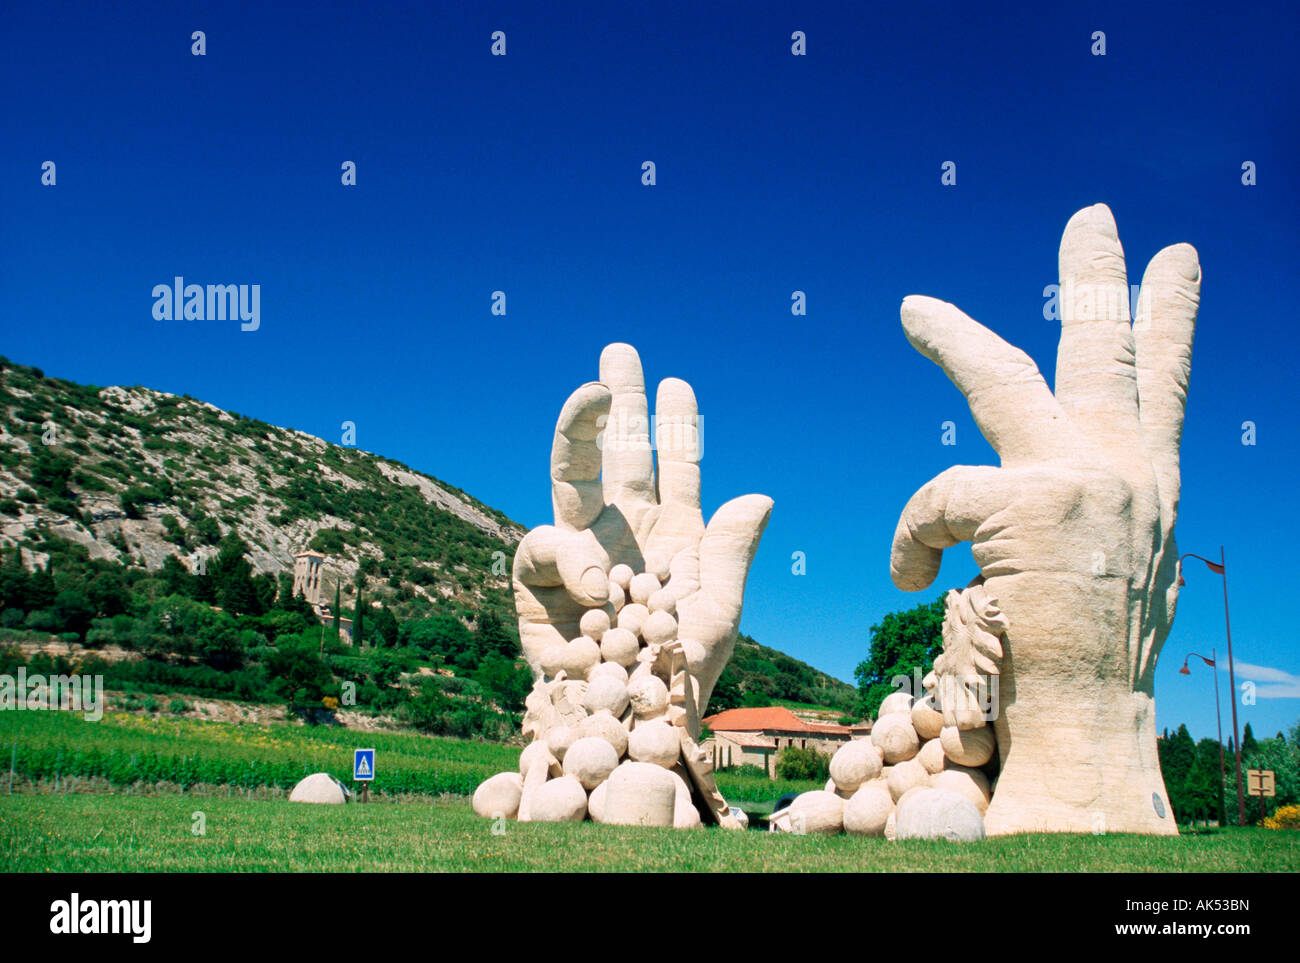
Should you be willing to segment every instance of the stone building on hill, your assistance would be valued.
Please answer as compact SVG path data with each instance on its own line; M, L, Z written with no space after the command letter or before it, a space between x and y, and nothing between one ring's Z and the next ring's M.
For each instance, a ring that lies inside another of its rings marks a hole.
M871 722L864 722L852 726L806 721L784 706L729 709L705 718L703 722L713 734L701 746L713 757L715 769L723 769L746 764L760 767L772 777L775 773L776 756L785 748L813 748L826 755L832 755L842 745L850 740L870 737Z

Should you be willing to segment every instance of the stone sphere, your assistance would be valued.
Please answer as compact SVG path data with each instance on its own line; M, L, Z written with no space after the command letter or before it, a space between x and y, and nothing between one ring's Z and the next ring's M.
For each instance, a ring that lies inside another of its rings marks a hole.
M626 689L634 715L640 719L652 719L662 715L668 706L669 694L667 686L657 675L647 675L632 681Z
M621 626L609 629L603 636L600 647L601 654L605 660L626 667L632 666L635 662L640 646L637 636L634 632Z
M563 644L556 644L547 647L543 650L539 658L540 665L546 676L555 677L563 667L567 646Z
M585 718L576 728L580 738L598 737L610 744L620 758L627 752L628 733L620 721L607 711L599 711Z
M895 713L910 712L914 701L913 697L909 692L897 691L885 698L882 702L877 713L878 718Z
M922 784L907 789L899 798L895 804L895 811L907 800L916 794L929 789L928 785Z
M518 773L504 772L490 777L478 786L472 797L472 807L474 812L481 817L492 818L502 817L510 819L516 818L523 788L523 779Z
M896 765L892 768L887 781L888 788L892 798L897 802L909 790L915 787L927 787L930 779L930 774L920 762L915 759L911 759Z
M519 769L521 776L526 776L533 763L539 760L545 760L555 758L547 743L548 736L530 743L525 747L520 756Z
M588 813L592 821L598 823L604 823L605 800L608 789L608 780L595 787L588 796Z
M576 731L568 726L558 726L551 729L546 736L546 746L554 758L562 763L566 752L569 747L578 737ZM522 774L527 776L527 771Z
M584 637L578 637L567 644L564 649L563 668L570 679L584 679L589 671L600 662L600 647L594 640Z
M657 611L649 614L641 626L641 635L647 644L661 644L675 640L677 636L678 626L676 619L666 611Z
M608 675L602 675L591 682L583 699L583 706L590 715L594 715L602 710L617 718L622 716L628 706L628 688L626 683Z
M644 604L628 603L618 612L617 623L618 627L625 629L639 636L645 621L649 615L649 611Z
M583 737L575 740L568 748L563 763L565 775L576 777L586 791L590 791L609 777L618 764L619 755L608 741L600 737Z
M624 589L612 580L609 584L609 600L614 612L616 613L626 604L626 597Z
M669 769L678 762L680 755L680 730L658 719L636 725L629 735L628 756L634 761L654 764Z
M928 696L918 700L912 705L911 712L912 724L922 740L937 739L943 726L943 715L934 707L932 699Z
M692 675L697 676L705 661L706 652L702 643L694 639L679 639L682 651Z
M617 767L604 785L607 789L603 801L603 821L608 824L672 827L675 819L677 787L672 772L662 766L639 762L624 762Z
M628 672L624 667L615 662L605 661L594 667L588 675L588 682L594 683L601 678L612 678L625 685L628 680Z
M789 806L790 824L795 833L804 833L837 834L843 830L843 812L846 801L834 793L823 791L811 791L800 794Z
M844 804L843 821L845 831L851 834L880 837L884 835L885 825L889 817L894 811L894 802L888 790L875 782L861 788Z
M605 633L611 626L610 612L603 608L593 608L586 611L582 616L579 624L582 635L599 643Z
M912 726L910 714L899 712L881 716L873 726L871 734L872 742L882 750L884 762L891 765L914 758L919 748L919 739L916 731Z
M580 822L585 818L587 810L587 794L577 778L568 775L548 781L530 792L529 805L529 820L536 822L562 822L567 821Z
M660 612L666 612L671 615L675 615L676 609L676 599L673 593L667 589L659 589L650 596L646 604L651 613Z
M677 772L673 772L676 788L674 808L674 827L680 829L696 828L702 825L702 820L698 811L694 804L691 791L686 781Z
M944 770L931 778L930 788L954 791L965 797L975 804L981 815L987 810L991 797L989 782L984 773L979 770L962 767L955 767Z
M645 555L644 566L644 571L655 576L662 583L669 577L671 560L669 556L659 552L650 552Z
M996 748L996 738L992 727L986 726L980 728L963 730L956 727L945 726L941 731L940 740L946 757L950 761L962 766L977 767L984 765L991 759Z
M942 839L965 842L985 839L983 819L976 805L962 794L948 790L931 788L917 792L898 807L896 829L898 839Z
M830 762L830 776L837 789L852 793L881 773L881 759L868 740L853 740L841 746L835 753Z
M332 776L327 773L319 772L305 777L296 784L289 795L289 801L294 802L329 804L343 804L347 802L347 796L341 784Z
M916 757L919 762L923 765L927 772L934 774L942 771L946 761L941 742L938 738L931 738L922 745Z
M660 580L653 574L646 572L635 575L631 580L628 594L633 603L645 605L653 594L661 589Z
M611 568L609 575L610 581L617 585L625 592L626 592L634 575L632 568L625 564L617 564Z

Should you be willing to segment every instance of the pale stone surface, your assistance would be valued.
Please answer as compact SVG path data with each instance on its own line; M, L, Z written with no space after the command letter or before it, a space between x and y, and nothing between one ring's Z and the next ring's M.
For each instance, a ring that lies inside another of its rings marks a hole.
M562 668L570 679L583 679L591 669L600 662L601 657L599 644L589 638L579 637L570 641L565 648Z
M640 647L636 634L626 628L616 627L607 631L602 638L600 649L603 658L626 668L634 665Z
M626 687L629 679L627 670L616 662L602 662L591 670L588 676L588 682L594 685L600 678L608 678L616 681Z
M589 792L609 777L619 763L619 755L606 739L597 736L577 738L569 747L564 756L563 765L565 774L577 778L584 790Z
M602 639L605 632L609 630L611 626L610 612L603 608L588 609L580 618L580 629L583 635L599 643Z
M629 735L628 754L633 761L653 764L668 768L676 764L680 756L680 736L676 728L662 721L656 720L638 724Z
M545 822L582 821L587 815L587 794L577 778L568 775L546 782L529 794L529 807L527 817L524 821Z
M705 653L693 667L699 690L697 716L704 716L715 682L731 655L739 625L746 577L773 503L762 495L746 495L723 504L706 524L700 505L699 413L694 393L687 383L670 377L659 384L656 402L657 452L650 448L647 430L651 416L640 358L630 345L611 344L601 353L598 382L589 382L572 393L561 409L553 438L550 473L555 523L530 530L515 553L513 580L523 653L536 673L541 671L540 658L548 646L577 637L582 613L611 603L610 582L628 590L639 571L672 591L680 637L699 641ZM638 630L648 611L645 605L629 599L618 612L617 623L624 626L630 608Z
M850 834L883 837L886 822L894 810L894 802L888 790L874 782L863 786L845 803L843 814L844 830Z
M472 807L474 812L481 817L514 819L517 815L523 788L523 778L519 773L504 772L487 779L477 787L472 798Z
M877 777L881 771L880 757L870 743L865 740L852 740L838 748L830 762L830 777L836 788L852 793L865 783Z
M916 758L928 773L935 774L944 770L945 758L940 740L936 737L928 740L921 747Z
M896 839L897 809L892 809L887 817L883 835L887 839L892 841Z
M665 612L675 617L676 605L675 596L671 590L661 589L652 594L646 603L652 615L657 612Z
M650 613L642 625L641 630L642 637L648 645L661 644L677 638L677 623L675 618L669 613L665 611L656 611Z
M790 821L792 831L806 833L836 834L843 830L843 816L845 801L835 793L823 791L812 791L803 793L796 797L789 807Z
M608 588L610 604L616 614L626 603L626 597L625 592L622 587L611 581Z
M628 742L628 733L620 721L607 711L602 710L596 712L580 723L577 729L578 735L583 738L592 737L602 738L612 746L619 758L626 754Z
M670 827L674 825L676 806L677 785L671 772L662 766L637 762L624 762L617 767L604 785L608 787L604 797L603 821L610 824Z
M882 717L890 714L902 712L910 712L914 701L913 695L902 690L891 694L883 700L877 713L877 717Z
M934 776L929 783L931 788L955 791L971 800L982 814L987 810L991 796L988 779L981 770L962 767L953 767L942 771Z
M910 590L926 588L938 573L942 550L972 538L984 576L983 599L967 596L978 627L994 602L997 623L956 642L942 673L968 692L980 676L999 676L1000 711L994 723L1002 768L987 818L988 832L1088 832L1100 815L1110 832L1177 834L1157 761L1153 684L1157 659L1172 623L1178 591L1178 551L1173 538L1179 498L1179 452L1201 278L1196 250L1185 243L1166 248L1153 257L1142 279L1136 324L1129 322L1129 280L1113 216L1100 203L1074 214L1064 232L1059 252L1061 329L1053 394L1032 360L950 304L914 295L905 299L900 313L909 342L940 366L966 397L977 425L1001 458L1001 467L953 467L922 487L903 510L894 538L890 570L898 587Z
M605 711L616 717L621 717L629 704L629 684L609 675L601 674L592 681L585 695L583 706L590 715Z
M591 791L588 797L588 813L592 821L598 823L605 823L605 800L609 784L607 779Z
M562 763L568 748L577 738L577 734L574 728L567 726L557 726L548 732L546 738L546 746L552 756Z
M897 802L910 789L919 786L929 786L930 774L922 764L914 758L895 765L888 776L887 783L892 798Z
M341 784L328 773L318 772L305 777L294 786L288 797L291 802L331 804L343 804L347 802L347 796Z
M926 694L923 698L916 700L911 708L911 718L913 726L922 740L930 740L938 738L944 723L942 713L936 709L932 695Z
M880 717L873 725L871 733L871 741L882 750L884 762L891 765L910 759L915 756L919 748L919 738L911 722L910 713L897 712Z
M651 596L661 588L659 580L655 575L648 572L643 572L632 577L629 588L630 597L633 603L647 605Z
M548 747L546 740L531 742L521 753L519 763L521 777L526 775L533 763L540 759L546 760L549 766L553 768L553 775L559 775L562 770L558 761Z
M673 772L676 785L674 808L674 828L687 829L700 827L703 823L699 813L693 802L692 795L688 783L679 773Z
M648 675L628 684L627 693L633 712L637 718L652 719L661 715L667 708L669 696L666 684L658 676Z
M896 836L899 840L915 839L946 839L952 841L967 842L985 839L985 828L980 812L973 802L960 793L939 789L919 789L897 807Z
M991 759L996 748L996 741L993 728L988 726L977 729L962 730L952 726L945 726L940 735L940 741L946 758L952 762L963 766L978 767L983 765Z
M617 618L617 626L639 636L643 626L650 613L645 605L638 603L627 603L619 612Z
M548 646L539 656L540 665L545 677L555 677L563 668L567 650L567 643Z

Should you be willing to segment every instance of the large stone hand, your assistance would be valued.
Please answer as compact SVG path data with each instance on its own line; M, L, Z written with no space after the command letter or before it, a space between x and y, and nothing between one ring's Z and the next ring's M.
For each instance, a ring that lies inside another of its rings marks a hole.
M1030 358L949 304L919 295L905 298L900 313L909 342L939 365L965 396L979 429L1001 457L1001 467L954 467L935 478L908 500L894 536L890 569L896 586L919 591L935 579L944 549L966 540L1005 621L997 730L1001 771L985 824L990 834L1030 831L1118 831L1177 834L1156 753L1153 681L1156 659L1172 622L1178 588L1174 531L1179 499L1179 451L1201 277L1196 250L1186 243L1168 247L1151 259L1141 285L1136 323L1130 323L1125 258L1110 209L1100 204L1076 213L1065 229L1059 255L1062 324L1054 395Z
M657 575L674 597L678 630L690 669L699 686L698 704L701 716L718 677L735 647L747 574L773 505L769 497L751 494L728 501L705 526L700 505L699 418L695 394L686 382L669 377L660 383L657 396L658 478L653 461L647 400L640 358L629 344L611 344L600 354L600 381L582 385L566 401L558 419L550 462L555 525L535 527L522 541L514 558L513 579L522 648L536 676L540 678L543 652L578 637L580 617L591 608L603 608L611 614L609 571L619 563Z

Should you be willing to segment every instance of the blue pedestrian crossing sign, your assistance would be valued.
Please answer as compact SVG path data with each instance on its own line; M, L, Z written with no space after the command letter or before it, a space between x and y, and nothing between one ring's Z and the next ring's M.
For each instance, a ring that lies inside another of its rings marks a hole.
M369 781L374 779L375 757L375 752L373 748L354 750L354 781Z

